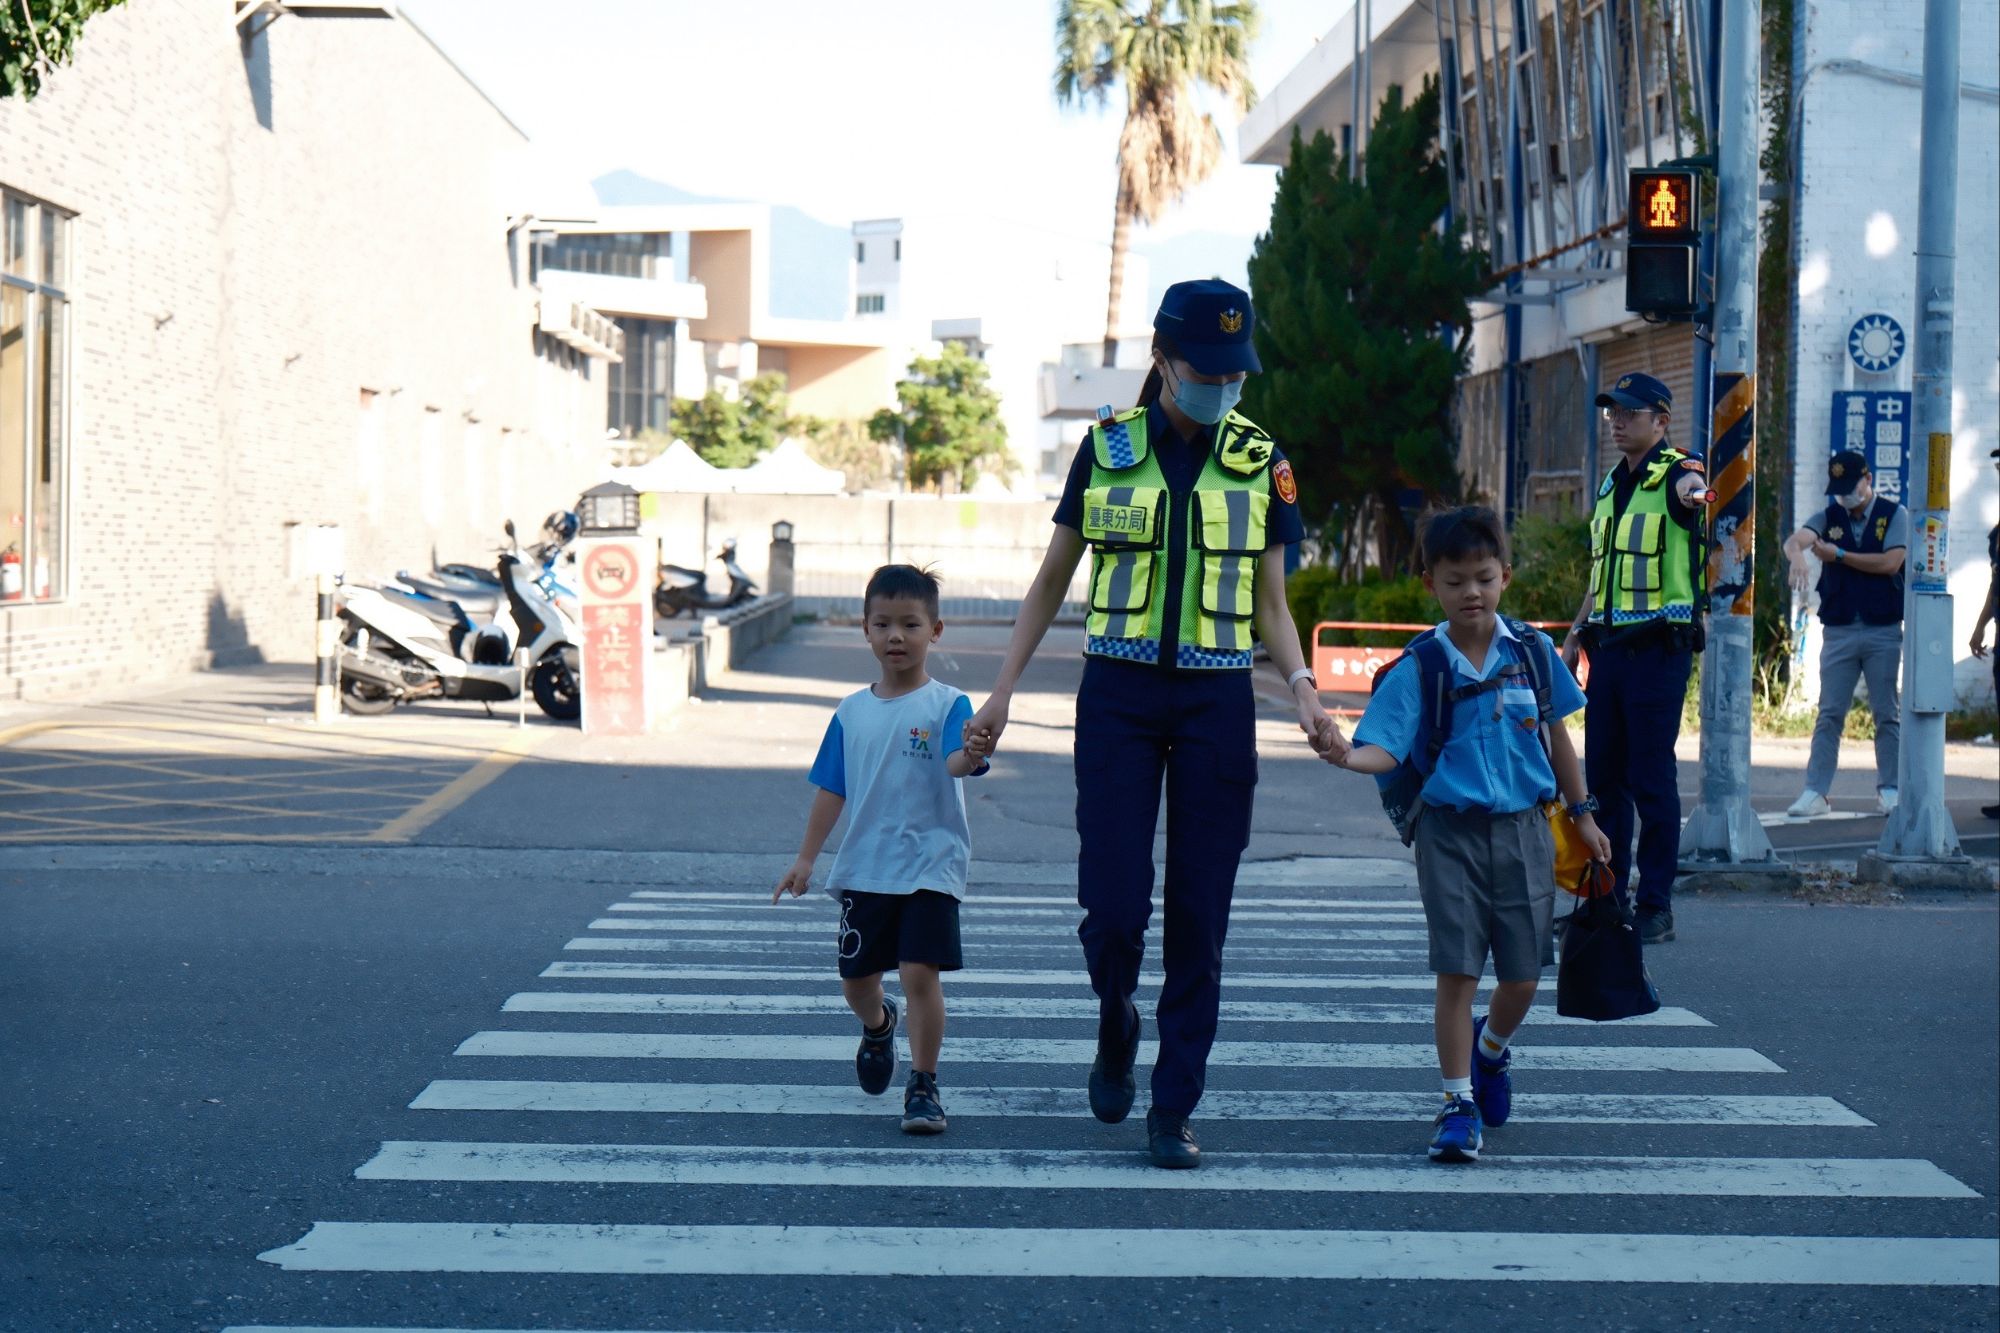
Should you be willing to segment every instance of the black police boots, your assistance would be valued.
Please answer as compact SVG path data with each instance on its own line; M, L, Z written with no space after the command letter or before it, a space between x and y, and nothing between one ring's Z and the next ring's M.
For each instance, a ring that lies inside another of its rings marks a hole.
M1104 1123L1120 1123L1127 1117L1135 1099L1136 1089L1133 1069L1140 1040L1140 1019L1135 1006L1127 999L1123 1004L1122 1025L1116 1013L1101 1018L1097 1052L1088 1080L1089 1101L1093 1115Z
M1182 1169L1199 1167L1201 1152L1187 1117L1155 1108L1149 1110L1147 1116L1148 1145L1152 1162L1157 1166L1170 1169Z

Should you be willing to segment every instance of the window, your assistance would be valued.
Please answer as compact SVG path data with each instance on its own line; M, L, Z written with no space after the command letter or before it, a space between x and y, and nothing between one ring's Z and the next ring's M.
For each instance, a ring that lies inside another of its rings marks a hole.
M0 190L0 602L54 601L65 596L67 579L66 510L69 320L68 275L70 215L22 195Z
M670 420L675 321L618 317L615 321L625 336L622 361L608 364L607 425L618 430L622 439L630 441L644 431L668 431Z
M866 253L865 242L856 241L856 258L857 262L866 262Z
M559 235L544 248L538 268L632 278L651 279L659 277L659 260L671 258L671 236L667 233L578 233Z
M885 296L880 293L865 293L857 296L856 303L856 313L860 315L884 313L885 309Z
M901 254L901 242L899 238L893 242L893 258L895 262L900 262Z

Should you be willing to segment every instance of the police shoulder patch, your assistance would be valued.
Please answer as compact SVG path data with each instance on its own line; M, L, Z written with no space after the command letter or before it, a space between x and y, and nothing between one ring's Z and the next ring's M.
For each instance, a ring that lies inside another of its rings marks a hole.
M1288 460L1281 459L1275 465L1272 471L1274 487L1279 498L1286 504L1295 504L1297 500L1297 488L1292 468Z

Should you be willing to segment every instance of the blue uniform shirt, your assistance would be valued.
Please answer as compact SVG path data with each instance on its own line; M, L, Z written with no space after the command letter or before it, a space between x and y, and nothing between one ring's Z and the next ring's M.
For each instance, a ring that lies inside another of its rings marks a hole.
M1502 814L1524 811L1557 794L1555 775L1540 738L1535 694L1527 677L1521 675L1500 689L1461 700L1454 706L1450 734L1420 795L1427 805ZM1391 671L1371 699L1352 737L1354 743L1380 746L1402 762L1417 739L1421 702L1420 674L1414 661ZM1459 686L1488 679L1509 663L1525 660L1526 648L1500 620L1483 669L1477 671L1452 642L1443 623L1435 631ZM1552 712L1557 720L1584 709L1585 697L1561 659L1550 650Z

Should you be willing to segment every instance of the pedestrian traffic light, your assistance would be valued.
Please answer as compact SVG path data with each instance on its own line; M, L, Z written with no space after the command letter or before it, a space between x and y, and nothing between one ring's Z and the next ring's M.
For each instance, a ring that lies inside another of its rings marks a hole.
M1647 168L1629 170L1628 246L1626 260L1626 309L1651 317L1683 320L1700 310L1698 285L1701 205L1699 172L1691 168Z

